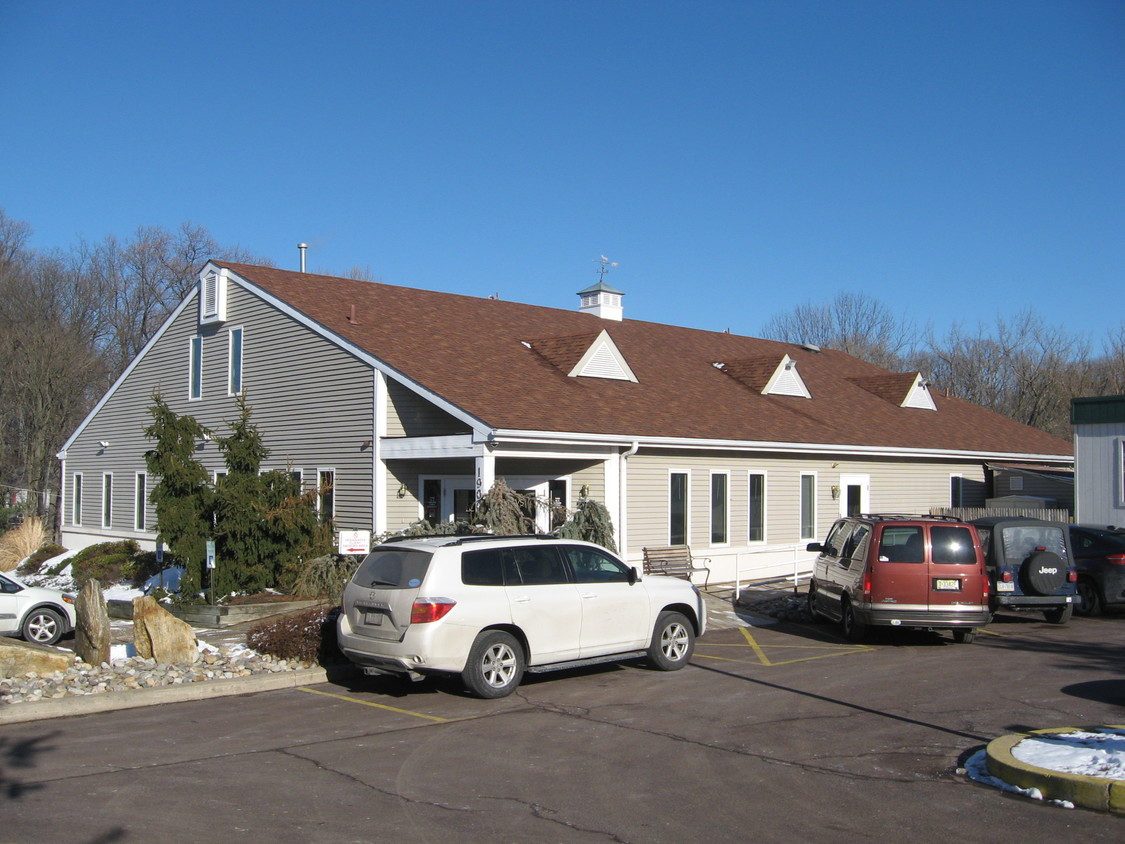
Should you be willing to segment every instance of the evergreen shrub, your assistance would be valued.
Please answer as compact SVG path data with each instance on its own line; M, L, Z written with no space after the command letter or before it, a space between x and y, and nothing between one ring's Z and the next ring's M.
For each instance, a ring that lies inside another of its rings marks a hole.
M37 575L46 561L65 553L69 550L58 544L50 543L40 547L29 556L17 570L17 574L21 576L30 575Z
M71 575L75 583L76 589L81 590L91 579L96 579L102 584L114 584L132 580L135 568L135 558L141 553L138 545L133 539L118 542L102 543L87 547L66 561L71 567Z

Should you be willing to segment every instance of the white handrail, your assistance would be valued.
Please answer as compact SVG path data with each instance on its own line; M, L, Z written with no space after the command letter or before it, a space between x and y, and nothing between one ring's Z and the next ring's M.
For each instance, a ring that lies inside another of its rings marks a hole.
M781 579L791 580L795 589L802 578L807 578L811 576L816 555L808 552L804 544L793 544L791 545L771 546L744 552L737 552L736 557L735 595L740 594L743 573L766 570L775 570L782 564L776 561L746 568L742 568L742 556L747 555L776 554L782 552L792 552L792 573ZM749 582L756 578L747 578Z

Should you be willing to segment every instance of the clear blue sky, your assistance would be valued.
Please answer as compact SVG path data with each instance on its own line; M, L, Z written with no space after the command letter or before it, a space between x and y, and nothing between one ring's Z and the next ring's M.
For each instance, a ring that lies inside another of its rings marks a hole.
M573 309L577 291L593 282L599 253L621 264L606 280L626 292L625 316L754 335L773 314L844 291L864 291L908 318L944 331L955 318L975 323L1031 305L1047 318L1099 340L1125 318L1125 3L1120 0L918 0L772 2L553 0L434 2L79 2L0 0L0 83L5 117L0 139L0 208L34 227L33 247L46 249L132 233L138 225L204 224L221 243L238 244L287 268L298 267L297 242L309 242L308 268L337 274L357 264L389 283Z

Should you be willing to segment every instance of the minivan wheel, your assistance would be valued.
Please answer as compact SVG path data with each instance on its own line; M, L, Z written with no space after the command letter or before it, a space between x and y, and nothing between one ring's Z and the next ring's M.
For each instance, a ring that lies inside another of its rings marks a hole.
M1073 604L1068 604L1063 607L1056 608L1044 611L1044 615L1045 619L1048 623L1060 625L1065 624L1070 620L1073 612Z
M845 639L852 642L861 642L866 637L867 625L858 618L850 602L845 600L842 610L842 626Z
M975 640L976 630L972 628L959 628L952 631L954 641L959 644L970 644Z
M522 647L513 636L503 631L494 630L481 633L477 638L470 652L466 666L461 675L464 686L469 692L482 698L491 699L504 697L512 693L519 684L525 669L525 659Z
M1074 609L1075 614L1086 617L1093 617L1101 615L1103 608L1102 598L1095 582L1088 578L1080 578L1077 584L1078 601Z
M648 661L659 670L670 671L681 669L687 664L693 654L695 637L694 630L687 618L679 612L668 611L660 614L656 623L647 655Z

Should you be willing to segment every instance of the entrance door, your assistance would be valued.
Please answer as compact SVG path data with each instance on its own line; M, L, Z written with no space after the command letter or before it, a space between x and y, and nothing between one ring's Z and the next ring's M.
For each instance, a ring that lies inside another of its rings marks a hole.
M839 486L840 516L844 517L857 515L871 512L869 494L870 476L865 474L842 474L840 478Z

